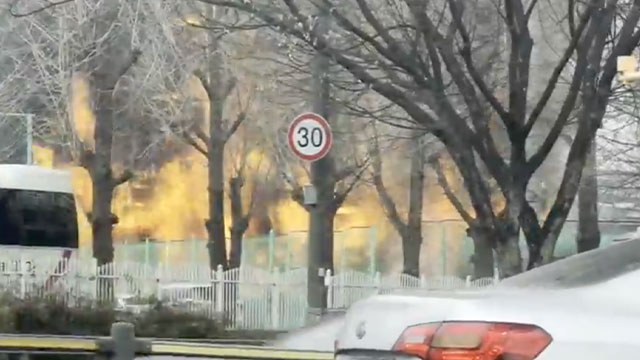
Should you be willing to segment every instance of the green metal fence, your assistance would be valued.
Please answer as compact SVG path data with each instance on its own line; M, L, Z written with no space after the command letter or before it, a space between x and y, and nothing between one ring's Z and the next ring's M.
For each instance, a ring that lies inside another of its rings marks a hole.
M386 228L376 227L358 227L334 232L334 263L336 272L351 270L372 273L389 271L389 264L401 262L400 239L387 224ZM427 275L467 275L472 273L470 258L473 253L473 241L466 236L466 225L462 220L449 220L427 221L423 222L423 242L421 262L425 264ZM283 271L306 267L307 257L307 233L302 231L285 234L271 233L259 236L247 236L243 241L242 263L252 267L272 271L276 269ZM189 263L194 264L208 264L208 253L205 239L187 239L189 240L156 242L150 241L126 242L115 245L115 256L118 261L128 261L152 265ZM577 222L568 220L561 234L555 250L555 257L565 257L576 253L576 244ZM635 230L638 224L613 222L601 222L600 226L603 246L608 246L615 240ZM522 236L521 247L526 247ZM395 252L391 253L393 247Z
M278 235L273 232L262 236L248 236L243 240L242 263L254 267L271 271L277 268L286 271L293 269L306 267L307 258L306 251L308 241L306 232L296 232ZM115 245L115 256L118 261L127 261L154 265L164 263L177 263L208 264L208 253L205 239L189 239L187 240L158 242L147 240L136 242L125 242ZM376 249L378 241L376 227L360 227L334 232L334 249L336 269L351 269L373 273L377 272Z

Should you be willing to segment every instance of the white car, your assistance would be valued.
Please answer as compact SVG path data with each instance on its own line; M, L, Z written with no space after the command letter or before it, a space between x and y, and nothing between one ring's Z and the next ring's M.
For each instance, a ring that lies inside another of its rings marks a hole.
M497 286L483 290L444 292L420 292L375 296L355 304L348 312L335 344L337 360L383 359L430 360L569 360L640 359L640 240L631 240L568 258L505 280Z
M312 351L333 352L337 335L344 323L344 313L332 314L331 317L317 324L284 335L270 344L271 347L290 350Z

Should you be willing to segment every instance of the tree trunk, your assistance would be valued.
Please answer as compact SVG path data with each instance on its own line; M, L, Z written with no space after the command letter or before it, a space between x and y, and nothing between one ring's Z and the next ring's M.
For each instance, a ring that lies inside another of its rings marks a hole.
M114 256L114 251L112 235L112 231L114 223L114 217L111 211L113 192L111 185L111 179L93 175L92 178L92 185L93 197L91 217L93 244L93 254L99 265L103 265L113 262Z
M420 255L422 238L421 234L413 231L407 231L406 235L402 237L403 263L403 274L409 275L415 277L420 277Z
M233 269L241 267L242 251L242 245L244 231L239 229L233 225L232 225L230 229L230 240L231 246L229 260L229 268Z
M403 273L413 276L419 277L420 261L420 253L422 242L422 215L423 205L424 171L425 161L422 136L416 134L412 141L411 152L410 182L409 201L409 209L407 227L402 238L403 254L404 258L403 265Z
M499 269L501 278L507 278L518 274L522 272L522 259L519 244L519 238L520 230L518 226L517 227L518 222L508 218L509 214L506 210L505 212L499 215L497 220L499 228L495 232L499 237L496 242L496 251L498 267Z
M474 245L474 252L472 256L472 262L474 269L474 277L475 279L494 276L494 258L492 245L487 232L482 230L479 226L470 226L467 231L468 236L472 238Z
M204 84L209 100L209 140L207 145L208 163L208 174L209 218L205 224L208 231L208 247L210 266L213 270L221 265L224 269L228 269L227 252L225 232L224 205L224 154L227 137L223 124L224 107L229 85L227 77L223 67L224 61L218 37L209 33L208 38L206 79ZM210 5L207 9L207 17L213 19L215 14L214 7Z
M94 97L96 105L94 137L95 149L89 160L85 164L92 180L92 186L93 196L91 217L93 244L93 253L99 265L111 263L114 257L113 249L112 229L115 221L111 209L113 193L115 187L112 172L111 165L113 138L113 112L111 98L112 94L110 89L102 89L98 86L94 86Z
M208 176L209 184L208 188L209 198L209 218L206 224L209 238L208 247L210 263L210 267L214 269L221 264L224 269L228 269L225 233L224 204L224 143L219 141L216 137L221 135L211 134L210 143L208 151L209 160L208 163ZM215 112L212 107L212 118ZM214 125L214 120L212 120L210 126Z
M232 223L230 229L231 245L229 261L229 268L237 268L241 266L242 250L242 244L244 233L248 227L249 217L244 215L243 211L242 198L243 176L233 176L229 182L229 195L231 207L231 219Z
M597 174L596 145L594 140L590 146L583 171L583 175L578 197L579 222L578 226L577 245L577 251L580 253L598 248L600 244L600 234L598 220L598 185Z
M496 250L497 260L501 278L507 278L518 274L522 272L521 254L518 242L511 239L503 242L498 242Z
M111 210L113 193L116 186L111 167L114 123L114 113L111 87L99 80L94 79L93 85L94 93L94 100L96 105L94 134L95 150L91 153L83 154L83 165L88 169L92 182L92 208L91 217L93 248L93 254L99 266L112 263L114 259L114 251L112 234L113 226L116 222ZM102 301L110 301L114 299L114 287L109 268L101 267L97 282L97 297Z

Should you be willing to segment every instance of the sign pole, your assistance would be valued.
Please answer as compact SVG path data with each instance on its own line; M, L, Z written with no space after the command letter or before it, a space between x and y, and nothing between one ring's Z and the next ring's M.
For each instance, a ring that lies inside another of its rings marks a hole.
M309 214L309 227L307 243L308 259L308 289L307 293L309 314L309 322L314 323L321 318L327 307L327 290L325 284L325 276L328 270L333 270L333 226L329 220L334 218L330 211L330 207L335 187L335 182L330 172L334 170L333 160L329 154L332 144L332 131L324 116L317 113L321 111L325 112L323 102L319 99L314 107L318 112L301 114L292 121L288 131L288 145L293 154L301 160L310 162L311 185L303 187L304 202Z
M332 144L332 132L329 124L325 118L329 112L329 84L325 74L330 60L318 53L313 63L315 100L313 108L314 112L301 114L294 119L288 129L288 145L293 154L300 159L310 163L311 185L304 188L304 202L309 214L308 249L308 289L307 294L309 314L309 322L314 322L320 319L327 308L327 289L325 285L325 275L328 270L333 270L333 215L332 204L335 187L335 180L332 173L335 169L334 160L329 154ZM321 17L318 26L325 28L327 23L326 14Z

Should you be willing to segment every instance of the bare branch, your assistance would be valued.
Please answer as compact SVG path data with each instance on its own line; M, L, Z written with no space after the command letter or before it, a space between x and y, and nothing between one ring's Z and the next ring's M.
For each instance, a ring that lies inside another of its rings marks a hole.
M89 149L80 141L80 148L81 146L80 153L79 162L82 167L89 171L93 168L93 164L95 157L95 155L93 151Z
M382 205L388 218L398 233L403 234L407 232L408 223L402 220L398 212L396 204L388 192L382 177L382 160L380 156L380 151L377 137L377 133L371 141L371 147L369 151L372 159L373 177L373 182Z
M196 137L202 141L202 142L208 146L210 139L208 135L204 132L200 126L194 126L193 131Z
M511 126L514 123L509 114L500 103L493 93L488 87L482 76L476 67L471 52L471 38L463 22L462 15L463 15L456 0L448 0L452 18L456 25L459 33L463 41L464 46L460 49L460 53L473 80L480 90L483 95L497 113L503 120L507 126Z
M119 186L125 183L134 178L134 174L130 169L126 169L123 173L113 179L113 186L114 188Z
M439 184L443 190L445 195L450 202L452 204L459 214L468 225L473 225L475 220L466 210L462 203L455 194L451 188L443 171L442 167L440 163L439 156L433 156L427 161L434 170L436 174L437 180Z
M301 186L285 171L281 171L282 178L288 183L291 188L291 198L297 203L308 211L309 210L308 206L304 204L304 199L303 190Z
M333 203L333 207L336 211L342 205L348 196L355 187L359 182L363 175L366 169L366 166L363 166L353 177L352 179L346 186L342 191L336 193L334 199Z
M36 9L28 11L23 13L19 13L15 11L15 8L21 0L14 0L10 7L10 14L14 17L18 18L23 17L27 17L45 11L54 7L66 4L75 1L73 0L61 0L57 2L49 2L48 4ZM23 0L26 1L33 1L31 0Z
M531 19L530 18L538 2L538 0L531 0L531 1L526 11L525 15L527 19Z
M142 53L139 49L132 49L122 62L117 65L115 69L110 68L103 70L98 66L91 71L93 77L99 81L94 81L95 86L102 90L111 91L114 89L120 79L136 64Z
M209 99L211 99L213 94L212 95L211 90L209 82L206 75L200 70L199 69L194 71L194 75L198 78L201 84L205 90Z
M343 180L355 174L364 167L366 167L368 162L368 159L366 159L362 162L357 162L348 166L346 166L341 169L337 171L334 177L336 182L342 181Z
M230 74L230 78L227 80L223 95L223 98L226 99L231 93L236 86L237 80L235 76L232 75L234 74Z
M580 42L582 35L588 24L594 10L593 6L589 6L588 8L581 17L579 27L575 30L570 43L559 62L554 69L552 74L542 95L529 117L524 129L524 133L528 135L546 106L554 91L560 77L567 64L573 55ZM564 122L561 118L559 121Z
M226 134L225 141L228 141L230 137L234 134L247 117L245 112L242 112L238 114L238 115L227 132Z
M186 131L183 135L183 139L190 145L203 155L208 158L208 152L206 148L200 144L187 132Z
M569 33L572 38L575 37L575 29L576 31L575 22L575 1L577 0L568 0L567 4L568 6L567 16L568 20Z

